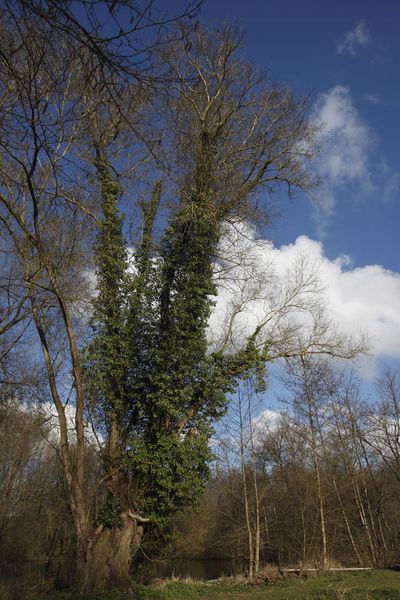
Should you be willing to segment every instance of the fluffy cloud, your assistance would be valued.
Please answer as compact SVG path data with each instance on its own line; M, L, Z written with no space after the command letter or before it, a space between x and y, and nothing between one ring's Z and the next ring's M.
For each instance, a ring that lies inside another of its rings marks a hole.
M335 207L335 192L340 188L355 184L364 194L372 191L371 171L369 167L371 151L374 145L374 135L366 123L362 120L353 104L349 88L344 86L338 85L327 92L319 94L313 108L311 118L321 128L318 137L320 153L316 168L322 183L320 194L316 208L316 219L320 238L324 233L324 228Z
M386 355L394 357L400 357L400 347L398 343L400 332L400 274L388 270L378 265L368 265L360 268L350 269L347 257L339 257L332 262L324 256L322 245L307 238L300 236L292 246L292 251L296 252L296 247L306 246L311 254L320 265L320 277L325 287L326 306L329 313L340 328L354 335L361 330L367 332L371 337L371 350L376 355Z
M313 311L318 314L317 291L319 285L315 266L299 252L294 256L287 256L285 249L278 250L267 240L257 239L254 230L243 222L232 226L227 226L221 242L219 252L220 260L216 266L216 275L219 287L214 311L209 322L209 339L212 347L226 350L241 347L250 334L258 330L260 343L268 338L274 341L274 353L279 354L283 347L298 346L300 329L296 326L300 320L303 325L306 320L312 318Z
M212 348L238 346L262 324L265 338L275 339L278 354L282 344L291 336L293 344L297 344L299 330L305 335L314 315L318 313L322 302L328 316L339 330L351 336L358 337L361 331L370 337L370 350L374 360L383 357L400 358L400 273L394 272L377 265L369 265L359 268L352 268L350 258L342 254L332 261L325 256L322 242L313 240L306 236L299 236L292 244L276 247L269 241L258 237L254 229L245 222L227 225L221 242L219 252L220 260L215 266L215 273L218 289L214 310L210 318L208 332L209 341ZM374 366L372 361L369 366L371 375Z
M383 157L376 156L376 135L362 118L354 104L349 88L338 84L327 92L318 95L311 114L311 119L320 129L318 136L320 154L316 163L316 170L321 182L315 213L318 236L323 238L327 223L335 208L337 194L345 191L350 196L377 197L389 202L400 190L400 176Z
M210 321L210 336L217 338L230 329L229 336L236 342L251 334L267 315L266 336L280 336L293 318L296 327L304 330L309 326L307 310L302 310L310 303L323 301L328 316L342 332L357 337L362 331L370 337L370 349L375 358L386 356L400 359L400 274L385 269L378 265L369 265L359 268L351 268L351 260L344 255L330 261L325 255L322 243L301 235L294 243L278 248L264 240L258 239L252 229L243 225L242 231L228 232L226 245L232 254L236 244L238 263L244 261L243 266L236 264L229 271L228 279L222 279L215 309ZM287 293L303 283L305 288L287 302ZM315 287L319 282L319 291L315 292ZM304 270L299 276L299 268ZM283 312L279 313L283 305Z
M370 34L369 34L366 22L362 20L355 25L354 29L346 33L339 41L336 48L338 54L349 53L352 57L356 54L359 49L363 49L367 47L370 42Z
M344 86L338 85L327 92L319 94L313 108L312 120L322 126L319 136L321 147L321 157L319 165L319 172L331 182L335 182L339 185L354 180L364 181L368 176L367 164L369 153L373 143L373 134L365 122L360 117L357 110L353 104L349 88Z

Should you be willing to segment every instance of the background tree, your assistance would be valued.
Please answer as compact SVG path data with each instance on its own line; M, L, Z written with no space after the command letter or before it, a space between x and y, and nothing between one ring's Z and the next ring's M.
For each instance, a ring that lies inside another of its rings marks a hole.
M326 362L301 356L297 363L292 364L290 370L290 377L288 384L293 394L293 401L295 409L301 416L307 420L307 430L309 434L309 441L315 477L315 491L318 503L321 549L320 555L321 569L325 571L328 554L328 544L326 527L325 502L322 486L321 455L321 445L320 436L323 426L322 422L324 407L330 392L334 385L334 381L329 377L332 373L327 367Z
M265 508L267 487L264 474L260 470L257 458L258 444L258 429L254 419L254 414L260 404L260 398L256 395L254 381L247 380L242 382L230 403L229 412L229 419L224 421L218 434L216 450L218 469L228 472L231 483L229 494L234 507L230 512L231 527L236 523L238 540L247 538L247 550L239 550L247 559L247 573L250 578L256 577L260 566L260 558L262 547L268 544L268 525ZM227 516L220 514L220 518L224 521ZM237 548L243 546L239 541ZM237 485L240 479L242 485Z

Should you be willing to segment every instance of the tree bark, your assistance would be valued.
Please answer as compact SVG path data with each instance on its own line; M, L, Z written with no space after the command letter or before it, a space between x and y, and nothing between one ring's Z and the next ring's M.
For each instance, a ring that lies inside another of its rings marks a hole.
M121 517L121 525L110 528L98 528L87 542L80 546L77 565L77 587L80 594L86 596L106 589L119 588L123 589L130 587L131 581L129 572L131 560L139 546L143 531L143 527L134 519L124 513Z

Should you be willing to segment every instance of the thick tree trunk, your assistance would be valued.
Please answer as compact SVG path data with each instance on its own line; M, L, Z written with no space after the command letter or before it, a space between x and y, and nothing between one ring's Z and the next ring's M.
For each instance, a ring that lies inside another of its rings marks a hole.
M129 570L132 557L139 546L143 531L143 527L137 525L136 521L123 514L121 527L107 528L95 533L92 539L83 545L78 557L77 568L77 585L79 593L83 595L88 595L102 590L116 588L128 588L131 584Z

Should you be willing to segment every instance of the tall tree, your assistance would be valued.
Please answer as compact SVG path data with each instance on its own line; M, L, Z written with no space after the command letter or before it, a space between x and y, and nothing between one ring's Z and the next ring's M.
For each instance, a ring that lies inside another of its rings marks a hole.
M13 278L7 284L6 304L18 291L17 302L4 313L5 330L13 326L14 338L18 346L35 331L47 374L49 392L57 412L60 432L59 456L63 467L68 503L72 514L77 544L78 583L80 589L105 585L127 580L128 557L116 578L106 571L98 576L104 565L95 565L94 556L105 524L94 522L91 503L85 489L88 465L86 459L88 446L85 434L85 409L88 397L83 378L81 346L89 293L86 274L94 266L91 251L94 228L102 221L104 236L108 236L104 222L112 228L112 203L115 199L102 154L102 147L94 163L92 157L82 156L81 147L87 145L89 113L86 99L105 89L97 104L106 96L108 103L102 110L106 113L109 106L126 122L121 90L139 80L140 69L123 70L129 60L114 37L106 34L107 25L114 17L111 9L102 26L103 35L99 34L99 22L104 16L101 4L94 2L86 14L90 17L90 27L72 12L69 4L30 2L5 3L1 15L1 37L0 60L2 95L0 110L1 114L2 142L0 162L1 208L0 221L5 240L4 249L14 260ZM143 13L131 4L124 3L124 19L132 18L131 25L122 37L133 53L134 39ZM146 30L155 34L149 45L155 46L164 21L153 22L147 13ZM116 404L108 401L106 427L113 423ZM103 257L103 277L119 278L107 269L107 258ZM73 404L74 426L71 430L66 407ZM103 384L112 367L104 362ZM99 186L105 203L97 204ZM116 314L108 316L108 324L118 321ZM121 10L121 3L112 3L115 11ZM94 184L93 174L97 174L100 185ZM109 301L105 285L102 298ZM119 528L109 532L119 538ZM27 328L20 323L27 317ZM87 3L81 3L81 8L86 11ZM130 548L129 539L124 550ZM108 443L110 449L116 445Z

